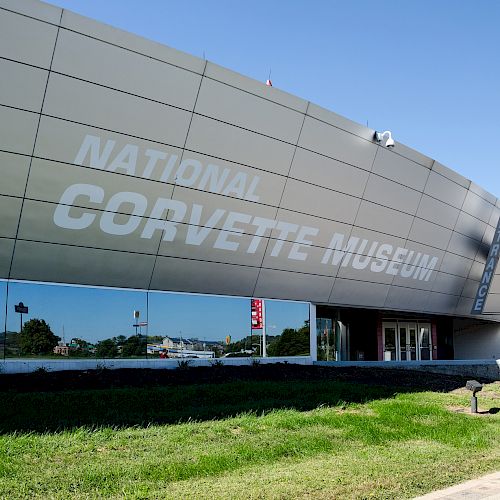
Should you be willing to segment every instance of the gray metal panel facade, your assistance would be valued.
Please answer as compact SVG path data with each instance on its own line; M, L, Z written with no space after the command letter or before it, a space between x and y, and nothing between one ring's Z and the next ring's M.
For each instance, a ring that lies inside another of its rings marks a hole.
M392 151L372 141L373 131L316 105L216 65L41 2L0 0L0 213L0 278L275 298L384 309L468 316L500 210L500 203L493 195L446 167L399 143ZM494 279L491 302L493 310L500 304L500 287Z

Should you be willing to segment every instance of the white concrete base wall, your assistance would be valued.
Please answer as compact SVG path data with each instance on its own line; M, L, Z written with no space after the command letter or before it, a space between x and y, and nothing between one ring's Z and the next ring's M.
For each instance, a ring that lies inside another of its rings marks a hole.
M41 369L48 371L61 371L129 368L164 369L177 369L180 361L188 361L190 366L210 366L219 361L228 366L251 365L255 362L263 364L283 363L340 367L390 368L427 371L427 372L487 379L492 380L500 380L500 359L423 361L398 362L370 361L361 362L343 361L336 362L314 361L310 356L298 356L294 357L245 358L215 359L210 360L194 359L181 360L173 359L77 359L73 360L35 359L10 359L0 362L0 373L12 374L17 373L29 373Z
M285 363L307 365L312 365L312 358L308 356L296 356L290 357L248 358L232 358L226 359L222 358L210 359L99 359L65 359L61 360L47 359L8 359L0 363L0 373L29 373L41 369L53 371L92 370L105 368L109 369L132 368L163 369L175 369L179 367L179 363L187 361L190 366L210 366L219 361L226 365L251 365L254 363L266 364L271 363Z
M478 323L473 320L464 320L454 320L454 356L455 360L472 359L500 359L500 324L485 324Z
M442 374L463 376L465 377L486 379L495 381L500 380L500 359L485 359L479 360L474 359L470 360L443 360L421 361L376 361L354 362L348 361L332 362L320 361L313 364L327 366L346 367L350 366L361 367L373 367L390 369L392 368L423 371Z

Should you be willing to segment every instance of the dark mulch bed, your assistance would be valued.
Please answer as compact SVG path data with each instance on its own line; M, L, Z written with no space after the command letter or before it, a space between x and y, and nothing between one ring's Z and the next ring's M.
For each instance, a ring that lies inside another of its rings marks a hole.
M278 363L276 364L258 364L250 366L225 366L193 367L173 369L104 369L80 371L38 372L26 374L0 374L0 391L31 392L100 389L138 387L152 387L188 384L213 384L234 381L286 381L301 380L306 381L323 380L349 382L413 390L448 391L465 386L466 377L454 376L402 369L355 367L337 367L309 366Z

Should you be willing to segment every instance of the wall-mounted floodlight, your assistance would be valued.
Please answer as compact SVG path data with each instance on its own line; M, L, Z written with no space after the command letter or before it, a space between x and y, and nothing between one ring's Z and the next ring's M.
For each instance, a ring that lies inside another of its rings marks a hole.
M385 144L386 147L391 148L395 146L395 143L392 137L392 133L388 130L383 132L375 132L374 136L374 140L380 143L387 135L387 138Z

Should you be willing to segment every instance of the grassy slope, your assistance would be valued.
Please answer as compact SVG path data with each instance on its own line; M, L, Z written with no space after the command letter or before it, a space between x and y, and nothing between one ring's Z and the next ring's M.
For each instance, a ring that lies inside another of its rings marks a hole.
M280 381L235 381L217 384L199 384L163 387L121 388L99 390L17 393L12 391L1 394L0 419L0 432L59 430L65 428L88 426L112 426L149 425L153 423L176 423L192 420L211 420L248 412L261 413L279 409L310 410L322 405L334 406L347 402L360 402L375 398L389 397L394 394L394 388L328 381L299 381L290 382Z
M75 416L87 405L101 404L86 411L110 422L110 412L149 406L148 412L119 417L116 422L159 420L171 421L176 415L185 418L180 405L188 405L203 418L209 418L208 408L216 404L221 415L226 415L260 395L261 411L230 418L174 424L113 428L80 427L58 432L36 433L5 432L0 438L0 498L89 498L106 496L120 498L333 498L407 498L500 468L500 413L474 416L449 411L448 406L468 406L468 394L462 391L451 393L409 393L388 397L387 389L356 384L316 382L265 383L237 382L229 384L162 389L126 389L115 391L70 392L39 394L3 394L2 419L19 411L16 423L21 426L23 419L36 418L37 409L43 422L51 406L58 425L79 423ZM490 384L480 396L480 408L500 407L500 383ZM314 407L326 400L330 405L308 410L270 408L303 407L308 397L311 390ZM349 400L367 399L366 403L340 403ZM57 411L57 398L66 403ZM74 420L68 421L72 404ZM109 400L113 393L119 399ZM80 398L80 407L73 405Z

